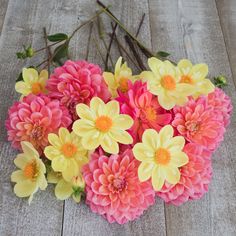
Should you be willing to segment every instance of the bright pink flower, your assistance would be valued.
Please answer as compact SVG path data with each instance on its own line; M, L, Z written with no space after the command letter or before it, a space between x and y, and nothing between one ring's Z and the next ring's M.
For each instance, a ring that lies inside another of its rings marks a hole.
M150 182L140 182L137 173L139 162L134 158L131 150L130 149L119 155L112 155L109 157L95 153L91 154L91 159L89 163L83 167L83 174L86 184L86 202L90 207L93 212L101 215L111 223L115 222L122 224L137 218L142 214L144 210L154 203L155 199L155 193L151 186Z
M89 104L92 97L97 96L101 98L105 102L107 102L111 96L109 92L106 84L103 78L101 68L97 65L93 64L86 61L75 61L67 60L63 66L56 68L48 81L47 86L48 91L50 97L61 100L59 101L68 108L74 119L78 118L75 111L75 106L79 103Z
M230 121L230 117L232 113L233 108L230 97L227 96L224 92L224 91L218 88L216 88L215 91L209 94L208 95L208 102L209 106L212 106L215 112L220 116L222 116L222 117L225 127L229 125Z
M185 146L184 150L189 158L189 162L185 166L181 167L180 171L181 173L181 177L180 182L175 185L172 185L166 182L161 191L157 192L157 195L163 199L166 203L170 203L178 206L190 200L200 199L208 190L208 187L211 180L212 175L211 156L211 152L206 149L202 146L196 144L190 143Z
M130 131L130 132L134 139L134 144L141 140L143 132L147 129L150 128L154 129L158 131L164 126L170 123L172 118L172 115L160 106L156 97L148 91L146 83L139 81L137 81L133 84L129 83L129 89L127 94L119 93L119 97L116 99L120 102L121 113L127 114L131 116L134 120L134 124Z
M25 97L24 97L22 101L16 103L9 109L8 114L8 118L6 121L6 126L8 133L8 140L12 142L13 147L20 149L20 141L27 141L31 142L36 149L41 153L46 145L48 144L48 134L57 132L60 127L68 127L72 121L68 111L66 107L62 106L57 100L53 100L45 95L35 95L31 94Z
M207 97L202 97L195 100L190 98L188 102L185 106L181 107L175 107L173 110L174 115L174 119L171 124L176 128L180 135L184 136L187 141L195 143L202 145L208 149L214 151L222 140L225 130L222 119L222 117L217 114L212 107L207 104Z

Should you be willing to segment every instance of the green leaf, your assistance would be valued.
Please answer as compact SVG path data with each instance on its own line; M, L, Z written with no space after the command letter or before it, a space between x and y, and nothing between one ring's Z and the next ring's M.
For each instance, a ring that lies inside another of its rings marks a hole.
M166 58L167 57L171 54L170 53L163 51L159 51L156 53L156 57Z
M48 34L47 39L52 42L56 42L61 41L68 39L68 35L67 35L63 33L56 33L58 34L49 35Z
M23 79L22 72L21 72L16 80L16 82L23 81ZM36 68L33 66L28 66L30 67L26 67L29 68Z
M69 42L66 42L62 44L55 48L54 52L53 61L58 63L61 64L61 59L66 58L68 58L68 48Z

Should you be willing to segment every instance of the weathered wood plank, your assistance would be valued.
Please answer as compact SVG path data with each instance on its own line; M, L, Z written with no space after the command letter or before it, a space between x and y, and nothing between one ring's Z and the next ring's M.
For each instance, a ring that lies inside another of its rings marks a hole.
M4 126L4 120L6 119L7 111L13 102L19 97L14 90L14 85L17 75L25 63L20 61L15 58L15 52L21 50L23 44L27 45L31 45L35 48L39 48L44 45L42 29L45 25L49 32L71 32L77 23L77 13L73 8L77 1L50 1L45 4L45 0L21 1L9 1L7 14L5 18L3 31L1 36L0 49L0 92L1 96L0 107L1 110L0 119L0 178L0 235L60 235L62 227L63 211L64 202L56 200L51 185L46 191L37 193L30 207L29 208L27 200L20 199L14 196L10 180L10 175L14 168L13 160L16 154L6 141L6 132ZM30 65L32 61L38 64L43 58L43 54L40 56L26 62Z
M8 1L10 0L0 0L0 35L1 37L1 33L5 17L6 11L7 11Z
M150 207L139 220L121 226L115 223L110 224L100 216L91 212L91 210L84 203L76 205L72 200L67 200L65 203L64 214L63 235L79 235L83 236L88 235L115 235L141 235L149 236L154 235L165 235L165 227L164 206L162 201L157 200L154 206ZM112 11L131 31L135 33L137 29L136 28L144 12L146 13L145 22L140 33L140 39L149 47L151 47L150 31L148 13L148 1L117 1L104 1L104 3L112 5ZM95 1L84 1L80 0L79 9L87 15L87 18L94 14L94 8L91 7ZM87 41L82 41L85 37L82 33L78 33L76 41L80 43L80 48L77 48L76 56L80 58L84 56L83 50L87 47ZM89 53L89 59L91 62L101 64L101 59L97 52L93 44L92 43ZM110 28L110 19L104 15L103 17L105 26ZM122 31L118 31L119 36ZM114 62L118 59L114 57ZM115 55L119 54L114 51Z
M235 53L236 49L236 40L235 42L236 34L236 1L232 0L216 0L216 4L218 11L220 22L224 37L226 45L228 55L231 66L232 71L234 78L235 84L236 82L236 66L235 68L236 62L236 57Z
M229 85L225 90L232 99L235 107L236 104L235 96L235 88L232 77L223 37L217 12L214 0L195 0L191 1L177 0L158 1L150 0L150 7L151 31L153 44L157 49L171 52L172 58L177 60L183 57L187 57L194 62L206 62L209 66L211 77L219 74L223 74L227 76ZM235 202L236 196L236 175L235 170L236 166L235 155L236 151L235 146L235 142L233 138L236 134L236 115L234 111L231 124L227 131L224 142L213 156L213 161L214 175L209 192L200 201L190 202L180 207L166 206L166 219L167 235L172 235L176 236L181 235L236 235L236 220L235 216L236 212Z

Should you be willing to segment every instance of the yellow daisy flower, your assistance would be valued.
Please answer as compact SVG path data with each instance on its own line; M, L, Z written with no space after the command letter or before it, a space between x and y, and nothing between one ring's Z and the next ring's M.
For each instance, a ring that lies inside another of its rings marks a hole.
M65 180L70 181L80 170L82 166L88 162L87 150L85 150L81 144L81 140L74 132L70 133L66 128L59 128L59 135L54 134L52 133L48 135L48 140L51 145L45 148L44 152L47 158L52 161L51 165L54 171L62 172L62 175Z
M45 190L47 186L47 182L44 174L46 173L46 169L44 164L40 158L38 153L31 143L24 141L25 142L21 142L23 153L17 155L16 159L14 161L15 165L21 170L14 171L11 176L11 181L16 183L14 187L14 191L17 196L20 197L28 197L29 195L29 203L32 201L34 193L35 193L39 190L37 189Z
M42 70L39 75L38 72L36 69L32 68L23 68L22 74L23 80L24 81L20 81L15 84L15 89L17 92L22 94L21 99L31 93L36 95L40 93L45 93L46 91L45 86L46 88L46 82L48 78L48 71L46 70Z
M147 82L148 88L153 94L158 96L158 101L162 107L168 110L172 109L176 105L184 105L188 101L187 97L193 93L193 86L184 83L180 83L180 77L177 68L172 64L168 61L161 61L153 57L148 59L148 64L151 70L152 71L145 71L140 74L143 80Z
M118 95L117 91L118 89L122 92L127 92L128 90L128 80L132 81L133 82L134 81L136 77L134 76L132 76L132 70L128 67L126 61L123 65L122 62L122 57L119 57L119 58L116 63L115 68L115 72L114 74L110 72L104 72L103 75L104 78L109 90L111 93L113 98L116 98Z
M71 181L67 182L69 181L64 180L61 173L59 172L55 172L52 170L47 174L48 183L51 183L56 184L55 191L55 196L60 200L65 200L72 196L75 202L79 203L81 199L81 195L83 194L85 186L85 182L80 172L79 173L78 175L72 177Z
M129 129L133 124L132 118L128 115L120 114L119 103L116 101L111 101L106 104L98 97L94 97L90 103L90 107L84 104L78 104L76 108L77 114L81 119L74 122L73 126L73 130L77 135L81 137L82 141L82 145L88 150L92 150L96 149L99 145L108 153L117 154L119 151L119 147L117 142L124 144L132 144L133 140L129 133L125 130Z
M184 59L179 61L178 65L177 65L180 71L180 83L184 83L189 84L194 86L195 92L193 93L193 97L196 98L201 95L206 95L214 91L214 86L212 82L208 79L206 77L208 73L208 66L205 64L200 64L192 65L192 63L188 60Z
M161 129L159 133L153 129L146 129L142 137L142 143L138 143L134 146L133 151L134 155L137 160L142 161L138 169L138 175L141 182L148 180L151 176L152 183L154 190L159 191L162 187L165 181L171 184L175 184L179 182L180 178L180 172L178 168L188 163L188 157L182 150L185 144L185 139L181 136L173 137L173 129L171 125L166 125Z

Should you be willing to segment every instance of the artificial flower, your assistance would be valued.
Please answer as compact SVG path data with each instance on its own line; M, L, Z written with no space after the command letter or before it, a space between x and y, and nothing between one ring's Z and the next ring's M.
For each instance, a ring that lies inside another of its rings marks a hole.
M183 152L183 148L185 143L185 139L181 136L173 137L173 133L174 131L171 125L166 125L161 129L159 133L153 129L147 129L143 134L142 143L138 143L134 146L133 150L135 158L141 162L138 169L138 176L141 182L148 180L151 177L153 188L157 191L161 189L165 181L171 184L175 184L179 182L180 178L180 172L178 168L188 163L188 156Z
M208 105L206 97L201 97L197 99L190 98L188 102L185 106L181 107L175 107L173 110L174 115L172 123L173 127L175 127L180 135L184 136L187 141L196 143L203 146L212 151L214 151L222 140L225 130L221 115L219 115L214 111L213 107Z
M6 126L8 135L8 140L12 142L13 147L20 149L20 141L27 141L33 144L33 145L41 154L44 149L48 144L48 133L56 133L60 127L68 127L71 123L71 117L66 107L60 105L59 101L50 99L47 95L35 95L31 94L25 97L24 97L22 101L16 103L9 109L8 114L8 118L6 122Z
M190 61L186 59L183 59L179 61L178 65L177 65L180 72L180 83L191 84L194 88L194 93L191 95L195 98L199 97L201 95L206 95L214 91L214 86L212 82L208 79L206 77L208 73L208 66L205 64L199 64L193 65Z
M18 93L22 94L21 99L25 96L26 96L32 93L33 94L37 95L41 93L46 93L46 82L48 79L48 71L46 70L42 70L39 75L38 72L36 69L32 68L23 68L22 73L23 81L20 81L15 84L15 89Z
M149 206L154 204L155 200L155 193L149 181L144 182L140 182L137 175L138 161L134 159L133 154L131 149L127 149L124 153L108 156L100 154L96 152L91 155L91 159L89 163L83 167L83 174L86 185L86 202L90 207L93 212L101 215L111 223L115 222L122 224L135 219L139 217Z
M148 87L151 93L158 96L158 100L160 105L164 108L168 110L172 109L176 105L184 105L188 100L188 96L194 93L193 86L185 83L180 83L180 77L177 69L171 62L167 61L162 61L153 57L148 59L148 64L151 70L152 71L145 71L141 73L140 77L145 81L147 81Z
M230 97L226 95L224 91L222 89L216 88L213 93L208 94L207 98L208 104L209 106L213 108L214 112L218 114L218 116L222 116L223 122L225 127L227 127L229 125L230 121L230 117L232 113L233 108L232 103Z
M146 82L141 82L143 81L139 80L129 85L129 89L126 94L120 93L116 100L119 101L120 105L121 113L130 115L134 119L134 124L129 131L133 137L135 142L141 141L142 135L145 130L149 128L152 128L158 131L164 126L170 123L172 119L171 113L167 111L160 106L156 97L147 90Z
M62 172L62 177L67 181L71 181L72 177L78 174L82 166L88 162L87 152L81 144L81 139L73 132L70 133L66 128L60 128L58 135L52 133L48 135L48 140L51 145L45 148L44 152L47 158L52 161L51 164L53 170L58 172Z
M158 193L157 191L157 195L163 199L166 203L170 203L178 206L188 201L189 200L193 200L200 199L208 190L212 175L211 152L206 149L202 146L192 143L188 143L184 148L184 152L188 155L189 159L188 163L180 168L181 177L179 182L175 185L170 184L166 183Z
M124 93L128 91L128 81L134 81L136 77L132 76L132 70L128 67L126 62L122 64L122 57L119 57L119 58L116 63L115 67L115 71L114 74L110 72L104 72L103 75L104 78L106 83L107 83L109 90L111 93L113 98L116 98L118 94L118 90L119 91Z
M81 199L82 194L84 193L85 183L83 178L80 172L79 171L78 175L71 177L73 178L69 181L66 181L63 177L61 173L62 172L55 172L52 170L47 174L48 183L51 183L56 184L55 191L55 196L60 200L65 200L72 196L75 202L79 203Z
M37 189L45 190L47 186L47 183L45 175L46 171L45 165L39 157L39 153L35 149L31 143L27 142L21 142L23 153L17 155L16 159L14 161L15 165L21 170L14 171L11 176L11 181L16 183L14 187L14 191L17 196L20 197L29 197L29 203L33 200L33 195L39 190Z
M74 120L78 118L76 112L76 104L81 103L89 104L90 100L95 96L100 97L103 101L107 102L110 98L110 94L106 84L102 76L102 72L101 68L97 65L90 63L86 61L75 61L67 60L64 65L55 69L53 74L51 74L50 78L47 83L47 87L48 91L50 97L60 100L62 104L66 106L69 110Z
M77 114L81 119L74 122L73 126L73 130L77 135L81 137L82 141L82 145L89 150L93 150L100 146L108 153L117 154L119 151L119 147L117 142L124 144L132 144L133 140L129 133L126 130L130 128L134 124L132 119L129 115L120 114L119 103L116 101L111 101L106 104L98 97L94 97L90 103L90 107L84 104L78 104L76 108Z

